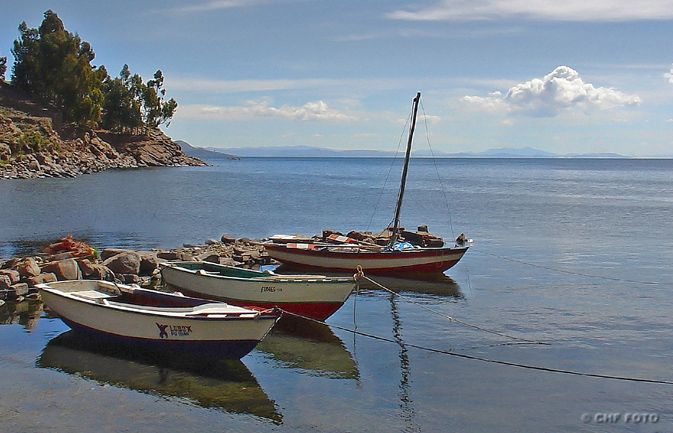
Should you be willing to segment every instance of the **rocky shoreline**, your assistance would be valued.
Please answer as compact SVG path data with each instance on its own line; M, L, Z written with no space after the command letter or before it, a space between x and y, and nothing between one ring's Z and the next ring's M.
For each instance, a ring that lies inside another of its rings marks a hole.
M37 284L62 280L83 279L92 279L114 281L129 284L138 284L145 287L156 287L161 285L160 264L173 261L198 260L209 261L234 266L244 266L253 267L272 263L260 240L241 239L225 234L218 240L208 240L202 245L185 245L178 248L141 251L113 248L106 248L99 253L85 244L67 237L52 245L46 254L32 257L14 258L0 263L0 303L7 301L21 302L24 298L35 296Z
M22 94L7 84L0 82L0 179L61 178L69 178L111 169L125 169L158 166L205 166L210 164L183 152L181 146L157 128L139 131L134 134L118 134L103 130L79 131L72 125L63 122L60 114L47 104L42 104ZM13 152L21 142L30 147L30 151Z

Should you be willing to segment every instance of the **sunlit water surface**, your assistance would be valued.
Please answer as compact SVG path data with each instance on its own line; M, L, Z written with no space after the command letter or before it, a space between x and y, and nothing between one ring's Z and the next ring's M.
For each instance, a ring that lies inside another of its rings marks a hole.
M673 431L673 385L587 376L576 373L673 382L671 322L673 243L673 160L551 160L413 159L401 221L409 228L427 224L431 232L450 240L463 232L475 242L461 262L440 282L380 281L405 297L398 297L373 286L364 287L323 325L295 324L278 328L241 362L159 359L78 339L59 319L43 312L39 303L0 306L0 427L3 432L59 431L228 432L410 432ZM68 234L97 246L147 249L197 243L226 234L260 239L274 234L317 234L323 229L379 231L391 221L401 165L388 159L254 159L210 161L214 166L112 171L70 179L0 181L0 259L29 254ZM531 344L453 321L449 317L491 331L546 344Z

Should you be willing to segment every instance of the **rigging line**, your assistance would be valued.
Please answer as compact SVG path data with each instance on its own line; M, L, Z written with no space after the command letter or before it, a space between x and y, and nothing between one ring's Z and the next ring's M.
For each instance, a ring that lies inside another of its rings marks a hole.
M491 256L505 260L533 267L535 267L552 271L574 275L607 280L612 281L631 283L635 284L656 285L662 285L667 284L662 282L656 282L626 279L613 277L609 277L566 270L533 263L498 255L480 250L474 247L470 248L482 254Z
M434 151L430 142L429 131L427 119L427 116L425 112L423 103L421 100L420 103L421 109L423 113L423 117L426 133L426 139L432 158L435 170L441 189L444 199L449 219L449 227L451 234L452 238L456 238L455 234L452 221L451 209L449 205L449 202L446 190L440 176Z
M665 380L642 378L611 375L595 373L591 373L526 364L500 360L488 358L445 350L426 347L406 342L406 346L417 349L472 360L539 371L587 377L625 381L659 384L673 385L673 381ZM321 323L330 327L374 339L397 344L395 340L388 338L366 333L327 323L293 313L282 309L283 314L287 314L314 322Z
M365 230L370 230L375 215L378 208L391 175L397 155L399 154L407 128L411 121L411 113L407 118L405 125L400 135L397 148L393 157L387 174L376 203L369 222ZM388 225L391 226L392 222Z
M500 336L533 344L550 345L550 343L527 339L506 334L486 328L474 325L468 323L436 311L416 302L411 299L393 291L368 277L363 274L356 274L357 277L361 277L365 279L378 287L411 303L421 308L434 314L465 326L478 330Z

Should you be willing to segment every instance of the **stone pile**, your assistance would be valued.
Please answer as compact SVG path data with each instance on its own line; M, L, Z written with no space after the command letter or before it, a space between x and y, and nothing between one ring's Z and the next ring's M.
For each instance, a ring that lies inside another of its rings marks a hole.
M159 260L166 261L207 261L220 264L232 266L243 266L252 267L270 264L272 260L266 252L261 240L253 240L246 238L237 239L230 235L224 234L219 241L210 239L206 241L204 245L197 245L185 244L181 248L166 250L158 250L156 254Z
M102 250L99 257L93 254L78 257L75 252L62 252L41 257L14 258L0 264L0 302L7 300L19 301L25 297L35 293L37 284L64 280L83 279L92 279L114 281L129 284L135 283L144 286L160 285L160 262L201 260L234 266L247 266L252 267L272 263L260 241L255 241L245 238L237 239L229 235L223 235L220 241L208 240L204 245L184 245L180 248L148 251L138 251L114 248L107 248Z
M330 242L330 235L344 236L362 242L381 246L385 246L389 244L392 234L393 228L389 227L379 233L352 231L345 233L328 229L323 230L322 235L317 235L312 238L315 241ZM418 226L417 231L411 231L407 230L403 227L399 227L399 233L398 242L408 242L414 245L422 247L441 247L445 244L443 238L430 234L426 225Z

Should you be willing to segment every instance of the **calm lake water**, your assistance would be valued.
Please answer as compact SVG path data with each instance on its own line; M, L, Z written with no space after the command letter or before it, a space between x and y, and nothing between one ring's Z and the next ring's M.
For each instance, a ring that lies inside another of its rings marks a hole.
M450 240L463 233L474 240L473 246L445 280L434 282L377 281L405 296L400 298L369 284L323 324L291 323L279 328L240 362L164 359L103 347L76 338L60 320L43 312L39 303L0 306L0 429L4 432L202 432L548 432L673 432L673 319L673 160L485 159L413 159L401 221L409 228L427 224L431 232ZM238 161L212 160L213 166L112 171L70 179L0 180L0 260L32 252L68 233L99 247L159 248L199 242L229 233L239 237L261 238L276 234L317 234L323 229L380 231L392 218L401 164L387 159L246 159ZM528 343L468 326L447 317L492 331L545 344ZM608 377L648 379L659 383L617 379Z

